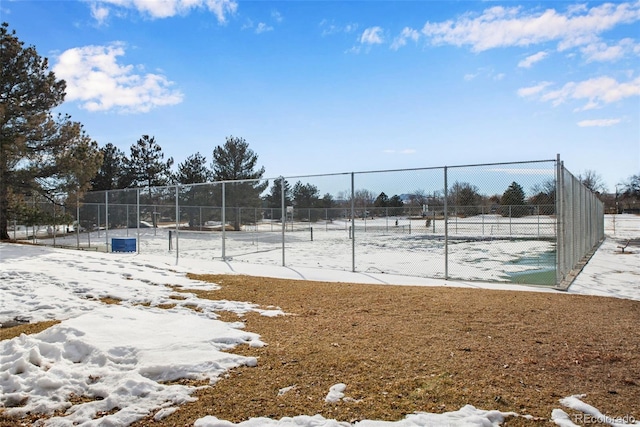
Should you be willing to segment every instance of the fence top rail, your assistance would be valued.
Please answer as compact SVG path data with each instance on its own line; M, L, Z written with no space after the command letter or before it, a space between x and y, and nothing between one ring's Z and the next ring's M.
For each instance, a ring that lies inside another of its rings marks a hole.
M332 176L347 176L353 174L395 173L400 172L422 171L459 168L490 166L498 166L517 165L539 163L549 163L556 162L556 159L548 159L544 160L538 160L501 162L442 166L423 167L396 169L374 170L329 173L282 176L254 179L224 180L199 183L181 184L177 184L162 186L156 186L151 188L158 189L169 189L179 187L193 187L209 185L217 185L231 183L235 184L242 183L265 181L275 181L283 179L327 177ZM121 189L107 190L107 192L116 191L149 190L149 187L134 187Z
M474 167L491 166L496 166L517 165L537 163L546 163L555 162L555 159L551 159L547 160L539 160L525 161L507 162L487 163L475 164L471 164L459 165L426 167L412 168L399 169L377 170L354 172L356 174L368 174L377 173L398 172L411 171L434 170L445 169Z

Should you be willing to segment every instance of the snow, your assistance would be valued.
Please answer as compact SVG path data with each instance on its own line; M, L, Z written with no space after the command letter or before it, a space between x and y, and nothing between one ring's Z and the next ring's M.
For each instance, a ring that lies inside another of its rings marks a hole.
M559 292L548 288L522 286L506 283L458 282L402 276L396 273L355 273L306 267L290 268L244 262L182 259L178 265L157 254L102 253L0 243L0 324L57 320L61 322L38 334L21 336L0 342L0 404L10 416L33 412L56 413L44 425L49 427L68 426L127 425L150 414L157 420L167 417L180 405L193 399L194 387L165 382L182 378L204 379L213 384L234 366L256 366L257 359L234 354L233 349L240 345L259 346L268 345L256 334L246 330L241 316L251 311L268 317L287 315L277 307L261 308L249 301L206 300L178 289L215 289L217 285L188 279L186 272L244 274L287 278L396 285L452 286L544 292ZM640 300L640 250L630 246L622 253L618 246L627 239L640 238L640 216L618 215L605 218L607 238L568 291L574 293ZM235 424L209 416L196 421L195 426L321 426L396 427L445 425L468 426L497 426L514 414L476 408L468 404L458 410L441 414L415 413L396 421L361 420L352 424L306 414L278 420L258 418ZM613 426L640 425L634 418L611 418L583 401L584 395L565 397L549 417L558 426L579 426L598 420ZM327 389L326 402L349 401L348 384L338 383ZM225 309L239 315L236 322L222 322L215 313ZM583 417L569 416L561 407L578 411ZM101 302L106 298L118 299L121 304L109 305ZM495 242L495 250L507 253L511 250ZM292 385L279 390L279 396L296 387ZM84 396L86 401L70 401L73 396Z
M571 286L568 292L584 294L640 300L640 248L630 246L625 249L625 253L619 248L631 239L640 240L640 217L635 215L605 215L605 233L607 237Z
M598 423L616 427L632 425L640 425L640 421L637 422L630 416L612 418L602 413L596 408L580 400L586 395L575 395L561 399L560 403L564 406L583 413L574 418L586 424L593 424ZM556 424L562 427L572 427L577 425L570 420L567 413L560 409L554 409L552 413L552 418Z
M245 427L275 426L282 427L300 427L304 426L323 427L346 427L350 426L361 427L413 427L436 426L486 427L499 426L507 416L518 416L514 413L504 413L497 411L486 411L477 409L471 405L467 405L457 411L440 414L419 413L407 415L405 419L395 422L389 422L370 420L359 421L353 424L346 422L339 422L335 420L329 420L319 415L309 416L286 417L279 420L273 420L266 418L257 418L236 424L220 420L212 416L205 417L197 421L193 426L198 427L230 427L234 426Z
M330 387L329 392L325 398L326 402L332 403L336 402L340 400L345 396L344 392L346 389L346 384L342 383L338 383Z
M555 251L556 218L539 215L518 218L505 218L500 215L487 214L464 218L455 218L450 221L448 229L449 242L448 265L449 277L469 281L510 281L512 275L552 267L549 257ZM444 224L443 220L435 220L427 227L425 220L411 220L405 217L397 217L399 226L395 226L395 217L354 219L356 242L356 269L364 273L445 278ZM203 231L181 230L176 240L175 223L157 228L103 230L81 235L58 235L55 241L56 245L91 247L105 252L112 238L136 237L141 255L165 258L165 262L187 263L193 261L209 263L222 257L222 235L210 231L219 227L203 227ZM287 225L285 264L299 268L318 268L345 271L352 271L352 225L350 221L337 219L317 222L297 222ZM243 226L243 233L227 233L224 239L225 257L235 264L242 263L282 266L282 224L264 220L256 225ZM537 260L549 259L548 265L529 264L520 262L523 258ZM18 231L17 237L27 237Z

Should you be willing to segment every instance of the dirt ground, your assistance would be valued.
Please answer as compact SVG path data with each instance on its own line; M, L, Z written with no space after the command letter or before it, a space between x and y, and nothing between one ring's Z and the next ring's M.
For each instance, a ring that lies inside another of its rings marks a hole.
M551 410L561 408L570 414L577 413L561 406L558 399L577 394L586 394L583 400L610 416L640 419L640 302L609 298L561 294L489 290L447 287L420 287L314 282L230 275L218 276L193 276L191 278L219 283L223 288L213 291L191 291L203 298L249 301L264 306L276 306L287 312L288 316L264 317L254 313L239 317L227 312L219 313L223 320L244 322L248 331L258 333L268 345L262 348L237 347L233 352L258 357L258 366L235 369L219 381L196 392L197 401L183 405L172 415L159 422L146 418L133 426L191 426L197 418L209 415L235 422L254 417L280 418L286 416L321 414L326 418L352 422L364 419L398 420L411 413L423 411L437 413L457 410L467 404L480 408L532 415L534 419L509 417L504 426L550 425ZM346 399L333 404L324 401L330 386L344 382ZM29 425L37 416L19 421L4 418L0 412L0 426ZM292 386L289 392L279 395L279 390Z

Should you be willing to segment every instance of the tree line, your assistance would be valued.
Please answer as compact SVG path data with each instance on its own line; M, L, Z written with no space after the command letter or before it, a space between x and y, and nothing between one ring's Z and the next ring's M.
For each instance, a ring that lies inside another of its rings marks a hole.
M34 224L54 223L56 217L55 206L76 205L87 191L141 188L152 198L152 188L177 184L188 186L181 202L194 206L212 199L222 200L220 185L208 188L196 184L214 181L237 181L226 189L225 200L229 207L281 208L283 196L286 206L327 209L346 206L351 195L335 199L329 192L322 196L315 185L298 181L292 185L282 178L275 180L267 193L269 183L263 179L265 168L258 166L258 157L242 137L228 136L225 143L213 149L211 163L199 152L187 157L173 172L174 158L166 159L154 136L143 135L130 147L128 155L111 143L101 146L86 133L81 123L74 121L67 115L52 113L64 102L66 86L65 80L58 80L49 68L48 59L40 56L34 46L25 46L5 22L0 27L1 58L0 81L0 240L8 240L8 218L24 218ZM456 182L448 191L448 203L460 208L459 215L476 215L480 206L511 206L509 215L523 215L530 211L527 205L553 205L555 201L555 183L551 181L533 188L534 195L525 201L525 191L514 181L502 195L482 196L473 184ZM353 201L366 216L366 207L381 209L392 215L402 213L407 204L413 207L428 205L434 207L441 205L444 198L436 193L429 195L419 189L405 199L399 195L373 194L367 190L356 190ZM616 204L620 201L640 200L640 174L631 177L615 195ZM579 179L588 187L606 197L601 178L592 170ZM40 211L29 200L45 200L54 206L53 213ZM231 209L228 218L238 230L242 219L239 211Z

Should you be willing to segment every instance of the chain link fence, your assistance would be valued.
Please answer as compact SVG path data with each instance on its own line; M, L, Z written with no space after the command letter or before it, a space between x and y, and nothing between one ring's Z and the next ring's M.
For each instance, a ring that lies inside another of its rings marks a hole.
M41 243L87 250L122 251L122 240L132 243L124 250L173 258L177 264L182 259L196 259L204 263L222 260L277 265L473 281L511 282L554 286L569 283L581 263L604 237L602 203L564 168L559 158L552 160L283 177L254 181L232 181L87 193L76 205L41 203L38 210L49 213L38 218L16 217L10 230L14 238L29 238Z
M556 281L559 287L566 289L585 264L604 238L604 203L564 167L563 162L557 161L558 189L558 234L557 238L559 250L557 256L557 274Z

